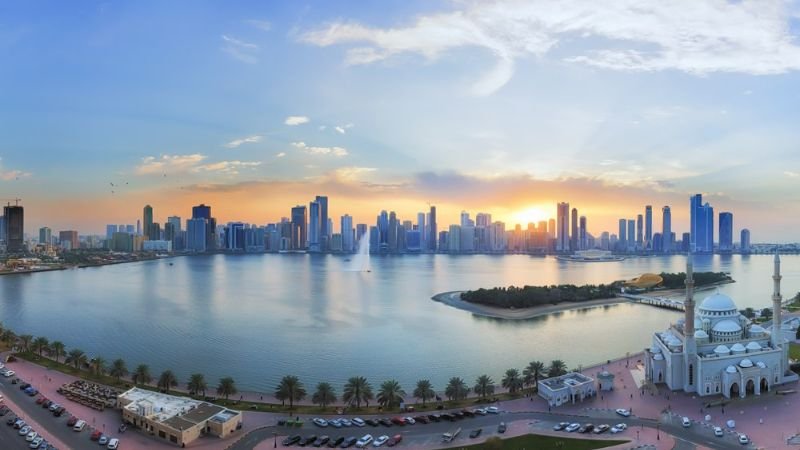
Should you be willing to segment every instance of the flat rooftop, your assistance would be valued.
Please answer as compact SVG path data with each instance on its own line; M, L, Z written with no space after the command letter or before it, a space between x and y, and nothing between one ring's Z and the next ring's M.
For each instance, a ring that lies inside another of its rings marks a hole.
M186 397L180 397L137 388L133 388L119 395L119 398L129 402L124 408L139 415L140 407L152 411L147 417L152 418L159 422L165 422L174 417L186 414L204 405L213 406L209 404L191 399ZM212 416L223 409L218 407Z
M573 387L588 383L592 383L594 381L592 378L577 372L573 372L557 377L545 379L540 381L552 390L558 390L569 386Z

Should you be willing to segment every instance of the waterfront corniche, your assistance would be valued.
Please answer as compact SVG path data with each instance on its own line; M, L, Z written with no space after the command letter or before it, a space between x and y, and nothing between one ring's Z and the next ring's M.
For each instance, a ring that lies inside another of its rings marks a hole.
M482 317L429 300L435 293L474 289L484 286L539 284L599 284L610 280L631 279L643 273L680 272L685 266L685 256L635 258L601 264L575 264L550 257L414 255L369 258L370 272L354 271L346 256L322 255L264 255L198 256L122 264L93 268L0 277L0 320L18 333L45 336L110 360L121 357L131 366L146 362L154 373L171 368L183 382L193 372L203 372L209 380L231 375L240 389L271 392L282 375L295 374L309 386L324 380L340 387L349 376L363 375L375 384L395 377L408 392L419 378L428 378L440 390L451 375L470 380L483 372L499 378L507 368L522 368L531 360L564 359L570 367L601 361L644 349L653 330L662 329L680 316L676 312L628 303L559 312L528 320L508 321ZM772 256L699 256L695 257L695 271L729 272L737 282L719 287L737 300L739 308L770 306ZM794 295L800 287L800 256L784 257L784 295ZM587 345L587 336L602 337L603 346Z

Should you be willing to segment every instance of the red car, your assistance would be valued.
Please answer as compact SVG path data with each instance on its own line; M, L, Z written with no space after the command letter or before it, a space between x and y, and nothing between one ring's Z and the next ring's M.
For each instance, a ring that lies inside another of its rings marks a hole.
M68 420L66 424L67 426L72 427L74 426L79 419L75 416L71 416Z
M46 401L47 400L46 397L40 397L36 399L36 404L40 405Z
M388 447L392 447L399 444L402 440L402 435L398 434L394 436L387 442Z
M400 425L401 426L406 424L405 419L402 417L395 417L391 419L391 422L396 425Z
M91 434L90 439L93 441L97 441L102 436L102 432L98 430L96 430Z

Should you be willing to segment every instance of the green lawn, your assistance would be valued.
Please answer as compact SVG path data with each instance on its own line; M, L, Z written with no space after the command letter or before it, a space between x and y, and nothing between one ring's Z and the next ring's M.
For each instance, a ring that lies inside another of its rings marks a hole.
M797 361L800 361L800 344L792 343L790 343L789 352L789 357Z
M501 440L491 438L484 443L465 447L461 446L452 447L451 449L478 450L534 450L545 449L568 450L591 450L609 447L630 442L623 440L597 440L577 439L536 435L532 434Z

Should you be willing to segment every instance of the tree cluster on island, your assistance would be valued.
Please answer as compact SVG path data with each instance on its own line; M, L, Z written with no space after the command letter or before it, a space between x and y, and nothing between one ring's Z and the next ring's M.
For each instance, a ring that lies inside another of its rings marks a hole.
M566 302L583 302L592 300L613 298L624 285L624 281L616 281L609 284L602 284L596 285L590 284L578 286L570 284L544 286L498 287L487 289L482 288L461 293L461 299L468 302L509 309L514 308L526 308ZM694 272L695 286L699 287L731 280L730 276L722 272ZM655 289L673 289L685 287L686 273L660 273L663 280Z

